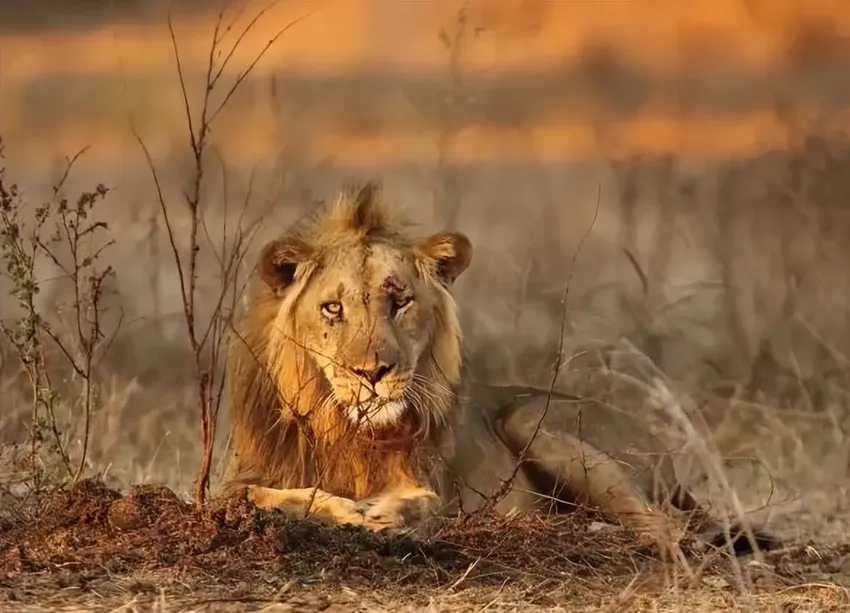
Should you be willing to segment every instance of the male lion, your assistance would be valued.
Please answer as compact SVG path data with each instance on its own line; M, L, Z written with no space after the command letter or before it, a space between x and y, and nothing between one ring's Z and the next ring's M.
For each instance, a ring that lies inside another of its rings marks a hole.
M320 207L262 250L257 268L263 283L231 348L231 441L223 489L226 494L243 488L257 507L315 514L335 523L364 525L375 530L414 526L426 518L458 509L475 510L503 489L493 508L501 512L540 509L554 496L569 503L584 503L668 547L686 522L675 513L693 510L706 519L689 492L678 484L659 442L650 436L639 437L640 424L628 415L597 406L580 419L577 398L530 389L481 385L470 381L451 286L470 264L473 246L465 235L449 231L413 241L396 211L380 198L379 186L372 181L359 188L344 190L334 203ZM538 427L519 470L515 469L518 457ZM716 535L720 525L709 520L701 528ZM768 536L757 534L759 545L770 544ZM660 461L643 452L661 450ZM551 403L545 421L537 417Z

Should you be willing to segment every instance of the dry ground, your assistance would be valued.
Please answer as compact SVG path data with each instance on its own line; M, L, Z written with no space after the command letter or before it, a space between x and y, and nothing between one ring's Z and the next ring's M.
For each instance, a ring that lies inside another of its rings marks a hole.
M595 522L582 514L558 519L481 517L452 521L429 540L375 535L359 528L330 528L313 521L291 519L280 513L259 512L241 499L215 500L201 513L161 486L135 486L124 496L96 480L85 480L70 489L4 512L0 541L0 611L348 611L643 610L838 611L850 606L850 544L797 543L755 559L732 560L716 550L698 555L685 546L689 572L661 561L651 550L639 547L628 533Z

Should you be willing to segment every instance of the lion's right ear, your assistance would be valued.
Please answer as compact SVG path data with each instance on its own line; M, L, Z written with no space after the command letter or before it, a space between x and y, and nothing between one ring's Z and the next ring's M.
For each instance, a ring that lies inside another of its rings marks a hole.
M273 241L267 244L262 250L259 258L258 267L259 274L268 287L273 290L276 294L281 295L291 284L295 279L298 266L308 260L310 256L310 251L304 243L296 239L288 238Z
M466 269L470 264L473 250L471 242L466 235L458 232L443 232L427 237L415 246L415 252L430 262L432 269L440 281L447 285L451 285Z

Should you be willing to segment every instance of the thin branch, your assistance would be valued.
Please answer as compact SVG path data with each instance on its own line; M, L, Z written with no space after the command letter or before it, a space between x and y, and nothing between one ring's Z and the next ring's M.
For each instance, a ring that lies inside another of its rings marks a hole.
M241 44L246 35L251 31L256 24L270 9L279 4L281 0L274 0L256 15L242 31L239 35L228 53L225 57L216 73L209 82L211 87L215 87L219 79L222 75L237 49ZM226 29L226 33L233 27L244 10L244 8L234 19ZM216 46L221 40L221 39L215 42Z
M506 496L515 479L521 465L524 461L531 446L538 434L543 421L548 413L549 408L563 361L564 339L568 314L568 303L569 291L574 273L575 264L579 255L597 220L601 201L601 186L599 186L594 214L589 226L572 257L567 277L565 281L561 303L562 310L561 315L558 351L555 361L553 373L547 393L546 402L536 423L532 434L516 460L515 465L510 477L504 481L502 486L494 498L495 502Z
M168 26L173 47L178 75L181 85L181 89L189 134L190 144L193 151L197 154L197 145L195 137L195 132L191 112L190 104L183 74L182 65L176 40L176 36L173 27L171 12L169 7L167 19Z
M166 201L149 151L137 133L133 133L143 150L155 184L180 282L184 317L195 370L203 447L202 463L195 485L195 501L198 506L203 505L209 480L215 426L224 378L217 379L217 370L220 360L220 346L224 339L223 332L230 323L224 312L225 301L234 284L244 257L259 224L253 224L247 236L240 227L244 211L240 214L240 225L230 251L227 244L227 214L224 223L221 255L215 248L201 208L205 174L204 160L212 125L240 86L271 47L285 32L308 16L296 19L283 28L271 39L238 76L214 111L210 112L214 92L220 79L234 54L257 22L271 7L265 7L243 30L218 67L215 62L221 57L220 46L225 35L231 30L234 22L224 27L224 8L219 13L211 39L199 117L193 119L188 89L172 19L169 11L168 24L188 127L190 148L193 154L194 170L191 187L183 193L190 217L188 261L184 263L179 254ZM196 329L196 304L198 276L198 258L201 247L198 235L199 227L212 248L221 272L221 288L210 319L202 333Z
M304 20L313 15L315 13L308 13L308 14L298 18L288 24L271 38L250 64L247 69L238 75L236 81L228 92L219 106L210 118L210 124L218 116L244 79L248 77L258 63L265 55L268 51L277 41L280 37L292 27Z
M131 121L131 131L134 137L142 149L144 153L148 167L151 173L157 193L158 202L163 215L169 240L169 242L175 262L181 291L181 297L184 303L187 301L186 288L183 271L182 260L176 242L171 221L159 178L151 155L146 145L135 129Z

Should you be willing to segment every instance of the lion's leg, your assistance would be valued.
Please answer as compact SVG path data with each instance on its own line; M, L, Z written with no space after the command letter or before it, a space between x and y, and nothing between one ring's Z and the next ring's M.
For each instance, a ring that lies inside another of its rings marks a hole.
M302 517L310 515L335 524L355 524L360 525L364 523L364 516L357 509L354 501L346 498L335 496L317 488L278 489L259 486L249 485L247 489L247 498L258 507L267 510L278 509Z
M556 477L560 483L569 491L576 502L585 502L609 517L617 520L641 534L648 534L660 543L670 544L678 540L680 530L673 518L654 508L643 498L629 476L613 458L571 435L561 433L556 438L545 434L539 441L532 444L531 462L541 464L540 458L546 458L545 469Z
M554 479L561 494L567 494L569 501L593 507L607 517L620 522L640 534L648 535L665 549L676 543L681 536L682 528L675 519L650 505L630 476L615 459L588 443L571 434L561 431L554 435L542 426L526 451L525 461L530 471L538 470ZM530 427L527 412L517 411L506 416L501 425L507 444L516 455L524 449L534 430Z

